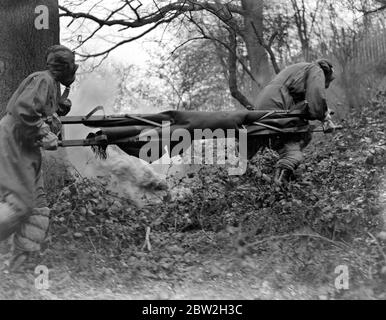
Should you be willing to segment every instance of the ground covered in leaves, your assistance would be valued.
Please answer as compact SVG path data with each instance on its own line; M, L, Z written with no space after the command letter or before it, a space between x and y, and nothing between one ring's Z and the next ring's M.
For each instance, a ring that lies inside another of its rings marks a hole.
M229 176L225 168L207 166L182 178L170 178L169 182L173 198L167 195L157 203L138 209L128 200L106 190L104 182L99 180L79 179L75 181L57 181L49 191L53 212L50 234L42 253L27 272L16 274L0 273L0 299L11 299L229 299L386 299L386 255L384 234L378 237L383 228L386 203L380 200L386 193L384 171L386 164L386 151L385 94L379 93L370 104L359 112L353 112L344 124L345 129L333 135L315 134L312 144L308 147L306 160L297 173L297 179L289 184L288 189L279 189L260 177L264 174L271 177L276 155L269 151L259 154L251 162L243 176ZM50 271L50 286L48 290L37 290L34 285L36 277L34 270L35 264L46 265ZM336 266L347 265L349 273L349 290L335 289Z

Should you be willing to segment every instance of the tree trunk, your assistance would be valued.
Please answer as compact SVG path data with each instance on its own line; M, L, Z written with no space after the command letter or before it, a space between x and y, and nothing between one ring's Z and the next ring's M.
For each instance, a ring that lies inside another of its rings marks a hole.
M242 7L248 13L244 18L244 35L243 35L246 46L249 59L251 72L256 80L254 81L251 89L250 98L251 102L255 104L259 93L264 86L269 82L272 76L267 53L263 46L259 42L259 38L262 39L263 35L263 22L264 0L242 0ZM257 36L253 27L252 22L259 34Z
M45 69L45 53L48 47L59 42L59 19L58 0L1 0L0 3L0 106L0 118L4 115L5 108L9 99L20 83L25 77L34 72ZM38 30L35 26L35 19L40 15L34 11L40 5L44 5L48 7L49 11L49 28Z
M47 48L60 42L59 31L59 17L58 0L0 0L0 112L0 118L4 115L6 106L11 96L25 77L34 72L46 69L46 61L45 57ZM47 184L54 186L64 179L65 175L65 168L63 165L63 161L66 157L64 149L58 151L45 154L43 166L46 168L44 177ZM35 19L40 17L41 12L36 13L35 8L42 5L49 9L48 20L48 29L42 29L38 30L35 26ZM59 165L64 170L58 170ZM55 181L55 185L51 184Z
M309 35L307 19L306 18L306 11L305 2L306 1L302 0L299 7L297 0L292 0L292 5L294 12L294 22L297 30L300 43L301 43L302 53L304 61L309 62L311 61L311 52Z

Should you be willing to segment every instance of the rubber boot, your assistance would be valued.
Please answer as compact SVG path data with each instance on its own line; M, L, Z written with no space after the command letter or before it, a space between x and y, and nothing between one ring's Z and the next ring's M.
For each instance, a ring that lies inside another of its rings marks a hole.
M49 219L50 209L46 207L42 208L37 208L33 209L31 214L21 226L14 236L14 250L13 257L10 264L10 271L17 272L21 270L35 255L39 253L42 244L45 239L49 224Z
M30 252L24 251L23 251L16 249L13 253L12 257L9 264L9 271L14 273L17 272L21 271L25 265L28 261L30 256Z
M10 237L18 228L26 213L26 211L23 206L19 205L17 199L12 194L8 194L0 204L0 242Z
M279 168L276 168L274 176L274 181L277 185L282 186L283 186L287 185L293 175L293 173L290 169L277 167Z
M5 269L8 269L10 261L10 260L12 257L12 243L13 239L14 238L10 237L8 239L1 241L0 242L0 272Z

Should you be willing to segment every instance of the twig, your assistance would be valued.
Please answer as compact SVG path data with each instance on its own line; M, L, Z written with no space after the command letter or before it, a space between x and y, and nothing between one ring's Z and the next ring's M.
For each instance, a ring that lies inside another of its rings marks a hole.
M90 236L91 235L87 235L90 242L94 250L95 256L97 256L97 250Z
M262 179L268 183L271 184L273 182L272 178L267 175L263 173L259 170L254 172L258 178Z
M143 249L147 247L148 251L151 251L150 234L151 228L149 227L147 227L146 230L145 240L144 244L142 248Z
M269 237L256 241L252 243L246 244L246 247L254 246L271 240L277 240L289 238L294 237L308 237L317 238L323 240L343 249L345 248L346 249L350 247L342 243L337 242L317 234L286 234L288 235L275 236Z
M233 97L248 110L254 110L257 108L253 104L239 89L237 81L237 64L236 66L237 58L237 44L236 33L230 30L229 31L229 38L230 46L232 50L229 51L228 62L228 67L229 77L228 81L229 83L229 87L232 97Z
M386 9L386 5L382 5L381 7L371 10L363 12L363 16L364 16L374 13L381 11Z
M278 31L274 32L271 36L267 45L264 40L259 34L256 27L252 21L251 24L253 28L257 38L260 44L268 53L270 57L272 65L274 69L276 74L277 74L280 72L280 68L277 63L275 54L274 53L271 47L273 42L278 34Z

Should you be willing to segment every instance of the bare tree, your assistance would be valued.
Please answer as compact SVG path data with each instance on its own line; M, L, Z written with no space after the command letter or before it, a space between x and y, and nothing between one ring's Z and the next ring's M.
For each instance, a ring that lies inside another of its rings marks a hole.
M328 2L325 0L317 0L314 10L307 8L305 0L290 0L294 11L294 20L302 50L303 58L307 61L312 61L313 57L311 50L311 39L313 35L314 28L317 21L317 17L319 13L323 11L322 6Z
M60 7L62 17L70 17L72 22L76 20L94 22L95 28L89 32L84 39L80 39L78 47L81 48L84 44L98 35L102 29L110 27L120 27L119 31L130 29L140 30L139 34L118 40L109 47L98 52L90 53L79 53L82 58L105 57L112 51L120 46L140 38L162 25L167 25L176 21L186 21L195 23L199 26L193 14L200 12L217 19L221 25L242 40L247 52L247 63L237 56L236 52L230 53L236 55L236 63L242 63L243 67L251 77L251 88L248 93L250 101L248 105L253 105L259 92L271 78L271 73L268 55L264 47L255 33L252 22L255 26L260 38L263 36L264 0L240 0L236 1L214 0L210 1L204 0L180 0L170 1L154 0L152 6L140 6L137 1L127 0L122 0L115 9L97 10L92 7L85 11L78 11L73 3L66 3ZM204 39L211 39L219 43L218 39L214 39L207 32L200 35ZM229 42L221 42L228 50L232 48Z
M386 9L386 0L373 0L377 3L379 3L382 5L375 8L370 9L367 7L362 6L362 9L361 9L357 11L361 11L365 14L363 15L368 15L374 13L380 12Z

